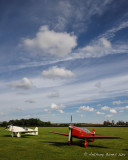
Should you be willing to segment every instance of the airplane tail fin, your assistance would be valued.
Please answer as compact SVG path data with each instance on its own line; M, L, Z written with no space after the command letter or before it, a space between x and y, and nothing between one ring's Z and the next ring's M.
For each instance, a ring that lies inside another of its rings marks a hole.
M93 127L92 134L95 135L95 129Z
M38 127L37 126L34 130L35 132L36 130L35 135L38 135Z

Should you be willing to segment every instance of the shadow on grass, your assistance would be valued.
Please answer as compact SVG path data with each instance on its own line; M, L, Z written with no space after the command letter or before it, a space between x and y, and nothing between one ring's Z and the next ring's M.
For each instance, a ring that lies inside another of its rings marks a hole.
M93 147L100 148L109 148L107 147L95 145L89 145L89 147Z
M19 138L28 138L32 136L33 135L21 135L21 137L17 137L17 136L12 137L11 135L5 135L2 137L6 137Z
M53 145L59 147L64 146L68 146L68 143L66 142L48 142L44 141L46 142L42 141L40 142L45 143L50 143L48 144ZM83 148L84 147L84 143L80 141L76 142L73 142L72 145L78 146ZM88 147L92 147L101 148L109 148L107 147L94 145L90 145L89 143Z
M51 145L58 146L56 147L65 146L68 144L64 142L46 142L44 143L49 143Z
M102 146L91 144L94 142L89 142L88 145L88 147L93 148L93 147L98 148L109 148L107 147ZM74 143L72 143L81 147L84 147L84 142L83 141L79 141Z
M3 135L3 137L11 137L11 135Z
M124 151L128 151L128 149L123 149Z

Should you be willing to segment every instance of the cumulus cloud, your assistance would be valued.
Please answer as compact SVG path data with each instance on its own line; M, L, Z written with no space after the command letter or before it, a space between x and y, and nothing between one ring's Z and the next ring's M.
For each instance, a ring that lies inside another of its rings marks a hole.
M105 118L110 118L114 115L109 114L105 116L107 117Z
M118 112L114 109L110 109L110 113L116 114Z
M103 37L99 39L98 40L91 43L91 44L80 49L79 50L80 53L84 53L84 57L89 58L94 57L92 58L97 57L101 57L106 55L111 54L111 42L105 38Z
M56 66L52 66L54 67L47 69L49 70L44 70L42 73L42 75L48 78L70 78L74 76L74 73L69 70L63 69L65 68L60 68Z
M109 110L111 108L107 106L105 106L100 109L102 110Z
M79 111L87 111L91 112L94 111L94 108L89 106L80 106L79 109Z
M100 112L99 111L95 113L98 115L104 115L106 113Z
M112 102L114 106L115 105L120 105L122 103L119 99L119 101L114 101Z
M33 86L32 82L27 78L25 76L21 81L17 82L13 82L8 85L11 87L24 89L31 89Z
M64 113L64 111L62 109L66 106L61 105L63 104L59 105L52 103L50 107L50 108L59 112L60 113Z
M128 106L126 106L125 109L128 109Z
M42 54L46 54L48 53L52 55L60 56L61 57L65 56L71 52L73 48L75 48L77 44L76 39L78 38L74 35L72 35L68 33L64 32L56 32L52 30L49 30L48 26L41 26L38 32L37 33L35 38L31 39L27 38L23 40L23 45L29 49L35 49L40 51L44 53Z
M64 113L64 111L60 109L57 111L62 114Z

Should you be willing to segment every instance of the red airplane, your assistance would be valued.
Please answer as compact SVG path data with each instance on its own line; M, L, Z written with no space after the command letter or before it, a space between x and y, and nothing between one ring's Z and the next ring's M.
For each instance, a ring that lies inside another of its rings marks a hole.
M85 139L84 146L84 147L88 147L88 142L92 142L96 140L94 139L118 139L121 137L117 137L103 136L95 136L95 131L94 127L91 133L88 129L84 128L80 128L75 126L70 125L72 124L70 123L69 128L69 134L54 132L48 131L51 133L57 134L61 135L68 136L68 145L70 146L72 143L72 137L83 139ZM72 123L72 115L71 117L71 121Z

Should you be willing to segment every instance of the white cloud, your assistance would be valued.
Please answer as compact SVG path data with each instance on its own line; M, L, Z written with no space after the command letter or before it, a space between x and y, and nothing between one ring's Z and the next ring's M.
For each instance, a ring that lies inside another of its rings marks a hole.
M51 67L53 68L49 68L49 70L44 70L42 73L42 75L48 78L70 78L74 76L74 72L73 74L70 70L63 69L65 68L60 68L56 66Z
M97 57L101 57L106 55L111 54L111 49L112 51L111 46L111 42L105 38L103 37L99 39L91 43L91 44L80 49L79 48L79 53L83 53L85 58L89 58L93 57L93 58Z
M95 113L98 115L104 115L106 113L100 112L99 111Z
M111 48L111 42L106 39L106 38L103 37L99 39L99 41L102 47L103 46L106 48Z
M46 98L51 90L57 90L61 95L60 97L55 99L54 102L54 103L59 104L81 104L81 101L85 99L85 97L88 97L92 99L93 101L97 99L110 98L121 95L126 95L128 89L127 85L128 77L127 75L123 75L119 76L109 77L103 79L99 79L99 81L101 81L105 90L106 91L105 94L99 94L97 93L97 89L94 85L96 84L97 80L95 81L86 81L78 83L72 83L69 85L63 83L59 83L55 81L56 85L52 85L50 84L55 82L52 80L47 79L43 78L43 79L39 79L41 80L36 84L34 80L32 79L33 84L37 85L38 84L42 89L48 88L50 86L49 90L47 92L43 93L44 94L44 98L43 101L46 101L45 106L49 106L49 102L50 100L50 104L54 101L47 98ZM42 93L43 92L39 93L41 99L42 95ZM38 98L39 97L36 92L35 95ZM74 98L73 94L74 96L75 94L75 100ZM45 79L47 81L44 81L44 79ZM33 97L34 99L36 98L34 97ZM110 110L110 108L107 109ZM30 98L32 98L31 96ZM84 104L84 101L83 102Z
M76 58L80 57L85 58L97 58L105 56L111 54L116 54L127 53L128 51L128 44L125 40L125 42L120 42L120 41L113 43L111 43L110 39L115 36L115 33L123 29L128 27L128 21L124 22L113 28L109 30L92 41L87 45L82 48L79 48L77 52L74 57L75 58L76 56Z
M27 115L22 118L29 119L35 117L35 115Z
M113 105L119 105L123 102L119 101L113 101L113 103L112 101Z
M128 109L128 106L126 106L125 109Z
M54 104L51 104L50 108L53 109L58 109L59 107L59 106L53 103Z
M111 108L107 106L105 106L100 109L102 110L109 110Z
M94 111L94 108L89 106L80 106L79 109L81 111L87 111L91 112Z
M78 38L74 35L72 35L68 33L64 32L56 32L52 30L49 30L48 26L41 26L39 32L37 32L36 37L32 39L27 38L23 40L23 45L29 49L34 50L32 49L36 49L38 51L43 52L43 54L47 54L48 53L52 55L60 56L61 57L65 56L71 52L73 48L75 48L77 44L76 39Z
M50 107L52 109L61 109L65 107L66 106L61 105L63 104L59 105L52 103Z
M27 78L25 76L22 80L22 81L17 82L13 82L8 85L11 87L24 89L29 89L33 87L33 86L32 82Z
M110 109L110 113L116 114L118 112L114 109Z
M64 111L62 109L66 106L61 105L63 104L59 105L58 105L54 103L52 103L50 107L50 108L59 112L60 113L64 113Z
M107 8L108 4L110 4L112 0L103 0L105 1L100 0L96 0L94 4L93 1L94 0L84 1L80 1L80 2L76 0L77 1L59 1L58 5L56 5L56 12L58 12L58 14L56 17L57 20L56 23L54 21L55 29L60 30L66 30L68 26L66 25L72 26L73 28L72 30L80 33L81 32L85 31L87 29L88 25L92 20L92 17L95 15L100 15L104 13ZM53 23L53 20L51 20L51 23ZM50 9L51 11L51 8Z
M45 112L49 112L49 110L47 109L42 110Z
M109 114L105 116L107 117L105 118L110 118L114 115Z
M57 111L62 114L64 113L64 111L60 109Z

